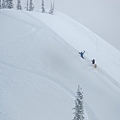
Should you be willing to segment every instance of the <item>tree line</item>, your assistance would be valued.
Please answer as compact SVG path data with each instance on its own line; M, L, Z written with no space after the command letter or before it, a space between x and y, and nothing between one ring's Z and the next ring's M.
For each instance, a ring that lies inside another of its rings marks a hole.
M13 0L0 0L0 9L13 9L14 7ZM26 1L26 5L25 9L28 11L33 11L34 9L34 7L33 0L28 0ZM18 0L17 1L16 9L18 10L22 10L24 8L21 6L21 2L22 1ZM40 12L45 13L45 11L46 13L45 8L44 0L41 0L41 9L42 11ZM54 10L54 3L52 0L50 10L49 9L49 14L53 14Z

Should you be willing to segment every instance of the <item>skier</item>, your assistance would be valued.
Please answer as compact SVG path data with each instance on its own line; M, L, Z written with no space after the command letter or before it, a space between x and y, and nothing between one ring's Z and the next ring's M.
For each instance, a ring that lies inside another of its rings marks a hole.
M91 60L92 62L92 64L95 64L95 59Z
M93 59L92 61L91 59L93 66L94 64L94 68L97 68L97 64L95 64L95 59Z
M83 51L79 52L79 53L84 60L83 54L84 56L85 51Z

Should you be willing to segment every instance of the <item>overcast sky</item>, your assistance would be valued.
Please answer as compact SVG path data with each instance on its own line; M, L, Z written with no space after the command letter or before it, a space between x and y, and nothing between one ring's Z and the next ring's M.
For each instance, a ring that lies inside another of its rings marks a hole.
M82 24L87 27L91 30L93 31L101 37L113 45L118 49L120 50L120 0L54 0L55 2L55 9L59 11L64 13L73 18ZM37 9L41 7L41 0L33 0L34 4L35 4L35 8ZM44 0L45 2L45 7L48 8L50 7L50 1L52 0ZM25 2L28 0L21 0L22 3L25 7Z

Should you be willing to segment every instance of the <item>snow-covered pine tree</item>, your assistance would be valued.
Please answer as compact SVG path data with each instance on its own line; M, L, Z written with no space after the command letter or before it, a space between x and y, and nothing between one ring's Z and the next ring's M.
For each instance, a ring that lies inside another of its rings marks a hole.
M49 14L52 14L52 1L51 3L51 7L49 11Z
M7 0L7 7L8 9L12 9L13 7L13 0Z
M28 11L29 11L29 5L28 0L27 1L25 9Z
M7 8L7 1L6 0L2 0L2 7L3 9Z
M20 0L17 0L17 7L16 5L17 9L18 10L22 10L22 8Z
M34 7L33 2L34 1L30 0L29 11L33 11Z
M75 115L73 120L84 120L84 111L83 98L83 93L81 88L79 87L81 86L78 86L77 95L75 101L75 108L72 108L75 110L74 115Z
M42 5L41 10L42 8L42 13L46 12L45 11L44 4L44 0L42 0L42 2L41 7Z
M51 2L51 7L49 13L49 14L53 14L54 10L54 2Z
M0 1L0 9L2 9L1 0Z

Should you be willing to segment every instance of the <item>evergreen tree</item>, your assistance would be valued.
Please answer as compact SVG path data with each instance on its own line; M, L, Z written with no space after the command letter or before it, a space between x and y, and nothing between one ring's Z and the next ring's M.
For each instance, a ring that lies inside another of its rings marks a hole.
M46 12L45 11L44 4L44 0L42 0L42 5L41 3L42 7L41 6L42 9L42 13Z
M7 8L7 1L6 0L2 0L2 6L3 10L5 8Z
M29 5L28 0L27 1L27 6L25 8L28 12L29 10Z
M31 0L30 1L29 11L33 11L34 8L33 1Z
M13 7L13 0L7 0L7 7L8 9L12 9Z
M18 10L22 10L21 4L20 0L17 0L17 7L16 5L17 9Z
M1 0L0 1L0 9L2 9Z
M49 13L49 14L53 14L54 10L54 2L52 3L51 1L51 7Z
M78 85L77 95L75 101L75 108L72 108L75 110L74 115L75 115L73 120L84 120L84 111L83 98L83 94L82 90Z

